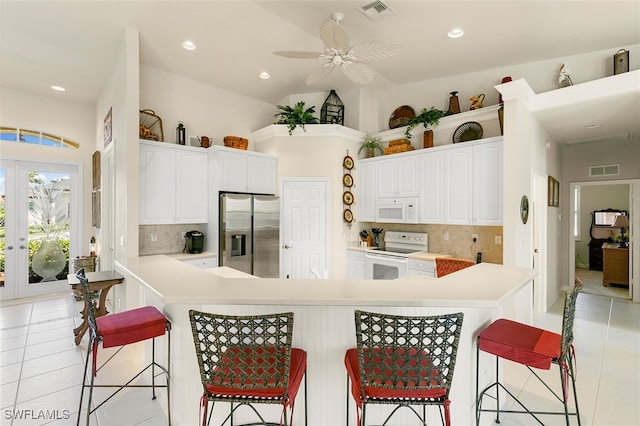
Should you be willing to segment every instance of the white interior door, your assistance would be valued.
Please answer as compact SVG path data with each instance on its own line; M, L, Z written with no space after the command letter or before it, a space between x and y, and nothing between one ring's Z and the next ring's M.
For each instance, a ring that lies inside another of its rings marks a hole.
M3 261L0 270L0 299L11 299L65 291L69 289L66 278L70 258L78 254L80 225L78 166L13 160L0 160L0 194L2 198L0 212L0 249Z
M530 209L530 218L533 224L533 241L532 268L536 269L537 275L534 281L533 312L537 315L547 312L547 272L548 266L546 249L547 245L547 217L546 213L547 203L547 176L534 171L532 180L533 184L532 197Z
M327 226L326 222L327 214L327 183L326 179L308 180L298 180L284 180L282 190L282 218L280 230L282 245L281 266L280 270L283 278L327 278L327 239Z

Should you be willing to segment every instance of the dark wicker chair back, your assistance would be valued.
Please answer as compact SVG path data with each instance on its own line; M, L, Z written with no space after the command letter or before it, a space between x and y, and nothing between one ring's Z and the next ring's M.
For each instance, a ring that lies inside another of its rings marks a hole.
M81 283L83 296L86 301L87 310L86 314L92 341L97 339L99 343L100 339L97 327L95 310L96 310L89 287L89 282L86 277L84 267L76 272L76 276Z
M463 319L463 313L458 313L435 316L407 316L389 315L360 311L355 311L357 348L360 369L361 389L374 388L414 391L419 390L443 389L449 390L452 382Z
M567 356L571 353L571 346L573 343L573 327L575 315L576 302L578 294L581 290L583 286L582 281L576 278L574 287L566 291L563 315L561 346L561 359Z
M293 313L247 316L236 316L218 315L192 310L189 313L197 358L203 385L221 386L242 389L252 389L279 388L283 389L283 397L287 395L293 326Z

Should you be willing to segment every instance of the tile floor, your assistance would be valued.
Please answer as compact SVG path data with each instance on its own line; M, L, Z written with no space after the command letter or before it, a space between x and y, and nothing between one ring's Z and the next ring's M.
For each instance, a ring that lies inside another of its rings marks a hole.
M71 330L79 321L78 311L79 303L66 293L40 298L0 302L0 424L9 426L28 425L60 425L75 424L87 337L80 346L75 346ZM636 426L640 424L640 311L640 305L614 298L588 294L580 294L578 301L574 331L577 356L579 402L583 426ZM160 392L155 402L150 399L148 389L134 389L106 404L92 417L91 424L100 426L137 425L153 426L167 424L162 405L166 400ZM508 387L536 408L555 409L556 405L551 405L547 396L526 370L508 362L505 366ZM119 362L100 372L98 377L128 376L142 361L141 346L127 347L127 354L120 354ZM536 321L536 325L559 332L561 325L562 301L558 301L549 312ZM501 418L501 426L533 425L537 423L528 416L510 414ZM549 426L565 424L561 416L545 416L542 421ZM558 372L552 368L549 373L556 384ZM325 426L321 421L313 420L310 424ZM109 350L100 350L101 357L106 355ZM455 425L455 404L452 404L453 416ZM15 417L19 415L32 417L20 419Z

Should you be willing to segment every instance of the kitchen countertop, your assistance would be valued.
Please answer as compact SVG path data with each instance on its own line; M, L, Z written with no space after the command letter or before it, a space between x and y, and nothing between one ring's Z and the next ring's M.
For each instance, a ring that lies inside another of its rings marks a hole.
M196 268L165 255L156 255L123 259L116 261L116 270L127 277L133 277L160 297L164 304L269 305L336 306L417 306L496 307L532 280L535 274L533 269L482 263L440 278L436 278L412 275L395 280L358 280L336 279L317 280L299 279L276 279L232 278Z
M436 257L451 257L451 255L447 254L428 252L423 251L418 253L410 254L408 257L411 259L417 259L421 260L434 261Z
M176 253L166 254L168 257L182 261L185 260L193 260L218 256L216 252L205 251L201 253L188 253L182 252Z

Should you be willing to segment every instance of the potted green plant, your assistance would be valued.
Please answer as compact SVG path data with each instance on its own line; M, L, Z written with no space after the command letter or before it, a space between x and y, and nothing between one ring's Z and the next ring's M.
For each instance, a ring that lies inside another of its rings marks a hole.
M364 151L365 153L365 158L375 157L376 153L384 154L384 148L382 144L382 140L380 138L368 135L363 139L358 154Z
M422 124L427 131L429 126L433 126L438 124L440 119L446 115L446 112L438 109L434 107L428 108L430 109L423 108L421 112L417 115L409 120L407 128L405 132L405 138L410 141L411 137L411 132L417 125Z
M315 106L305 108L305 101L298 101L293 107L286 105L277 105L279 112L274 116L279 117L275 124L287 124L289 136L290 135L299 124L306 131L304 124L318 124L320 120L312 115L315 113Z

